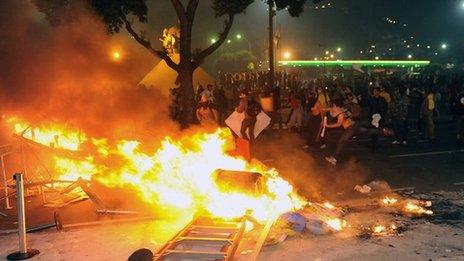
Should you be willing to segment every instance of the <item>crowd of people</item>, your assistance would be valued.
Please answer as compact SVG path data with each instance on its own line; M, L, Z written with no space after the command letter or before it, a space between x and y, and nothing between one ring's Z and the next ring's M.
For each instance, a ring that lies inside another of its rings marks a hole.
M327 76L312 79L304 78L301 72L294 73L282 72L276 73L275 85L271 90L267 85L266 74L262 72L230 74L221 74L217 86L209 85L205 88L199 86L197 93L199 104L197 111L198 120L202 124L223 123L227 115L233 110L246 115L242 125L241 136L253 142L254 135L247 135L246 130L252 131L256 122L256 116L262 108L258 105L263 96L272 96L273 108L264 111L272 118L271 127L275 129L285 129L302 133L306 140L305 148L316 147L322 149L326 148L326 133L334 129L342 130L332 156L325 159L335 165L340 159L347 141L359 135L367 135L371 138L373 150L377 150L380 135L392 136L391 141L393 145L408 145L408 133L415 132L426 142L436 142L435 123L443 111L453 114L455 126L456 144L462 146L462 137L464 113L464 94L462 90L464 77L457 75L425 74L410 76L363 76L348 80L343 77ZM234 89L236 93L234 97L227 97L226 92Z

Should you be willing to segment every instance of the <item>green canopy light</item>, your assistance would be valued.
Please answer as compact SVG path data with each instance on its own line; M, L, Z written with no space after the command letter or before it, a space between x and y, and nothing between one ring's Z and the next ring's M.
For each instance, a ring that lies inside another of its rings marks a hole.
M346 67L350 66L371 67L407 67L419 67L428 66L430 63L430 61L424 60L348 60L328 61L306 60L304 61L279 61L278 65L282 67L316 67L341 66Z

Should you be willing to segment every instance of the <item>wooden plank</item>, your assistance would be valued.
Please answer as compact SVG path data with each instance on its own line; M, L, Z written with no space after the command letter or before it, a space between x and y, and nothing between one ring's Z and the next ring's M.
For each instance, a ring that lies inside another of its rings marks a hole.
M272 226L275 222L277 218L277 217L278 216L270 218L267 222L266 225L262 231L252 252L251 256L249 260L252 261L256 261L258 258L262 248L269 233Z

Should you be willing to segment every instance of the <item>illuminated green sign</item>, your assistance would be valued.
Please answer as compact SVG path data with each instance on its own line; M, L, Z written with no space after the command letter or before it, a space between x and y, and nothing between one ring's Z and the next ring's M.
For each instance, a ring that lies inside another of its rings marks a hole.
M282 67L317 67L340 66L346 67L349 66L372 67L419 67L428 66L430 63L430 61L422 60L349 60L327 61L308 60L306 61L279 61L278 65Z

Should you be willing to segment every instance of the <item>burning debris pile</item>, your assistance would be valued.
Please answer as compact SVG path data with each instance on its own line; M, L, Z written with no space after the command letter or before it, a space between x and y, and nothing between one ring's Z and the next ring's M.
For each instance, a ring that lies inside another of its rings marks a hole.
M166 136L158 149L148 149L136 140L120 140L113 143L105 139L90 137L81 131L61 124L39 125L33 128L26 122L17 117L8 117L6 121L13 132L25 139L52 148L71 151L74 155L70 157L66 154L57 154L53 156L52 169L55 174L54 179L75 181L79 178L96 181L110 188L126 188L137 191L140 201L168 210L182 210L192 214L200 212L205 212L215 217L232 218L243 216L248 209L256 219L263 221L276 213L282 213L298 209L304 204L304 200L294 193L291 185L280 177L276 169L270 169L258 162L248 162L240 158L231 156L229 152L234 149L233 138L228 129L219 129L212 133L198 133L175 140ZM252 181L259 183L261 193L244 189L227 182L227 175L218 173L218 170L236 171L237 177L243 173L258 173L264 177Z
M61 124L44 124L35 126L15 116L5 118L10 130L16 134L18 138L54 152L50 162L53 179L75 182L84 180L96 182L110 189L135 191L137 200L163 212L195 216L199 214L222 220L234 220L245 216L249 216L248 231L260 231L266 222L275 221L269 231L265 244L276 244L295 234L308 233L314 235L323 235L342 232L357 236L362 239L383 236L400 235L409 227L405 219L432 215L431 202L415 199L408 199L395 194L385 182L373 182L367 185L358 186L354 189L368 198L361 205L337 203L315 203L307 201L297 194L290 183L281 177L276 169L269 168L258 161L247 162L243 158L232 156L235 147L230 129L218 129L212 133L198 132L176 138L166 136L155 149L137 140L120 140L112 141L99 137L93 137L72 126ZM377 209L381 214L378 218L366 219L356 218L357 213L369 211ZM36 174L35 179L47 179Z

